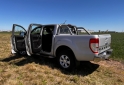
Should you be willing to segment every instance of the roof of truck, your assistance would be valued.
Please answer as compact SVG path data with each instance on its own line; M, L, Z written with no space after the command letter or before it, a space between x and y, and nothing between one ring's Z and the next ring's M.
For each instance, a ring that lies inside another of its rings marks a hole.
M44 25L70 25L75 26L77 25L67 24L43 24ZM41 25L42 25L42 24L41 24Z

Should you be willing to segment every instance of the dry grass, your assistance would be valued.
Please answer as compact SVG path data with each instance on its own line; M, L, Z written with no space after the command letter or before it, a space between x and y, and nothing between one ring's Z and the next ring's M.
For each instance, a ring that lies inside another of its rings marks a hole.
M117 61L106 61L108 62L102 61L98 63L90 62L82 62L82 63L78 68L71 72L67 72L63 70L59 69L59 68L56 64L54 59L50 59L39 56L30 56L32 57L26 56L15 56L10 54L10 34L4 33L0 33L0 85L124 85L124 65Z

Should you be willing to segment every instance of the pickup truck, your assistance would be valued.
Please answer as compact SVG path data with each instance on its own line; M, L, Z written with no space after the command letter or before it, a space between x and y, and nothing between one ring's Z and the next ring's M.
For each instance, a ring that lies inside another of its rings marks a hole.
M65 24L49 24L45 25L37 24L30 24L27 31L26 32L25 28L20 25L16 24L13 24L12 30L11 41L11 51L13 54L17 53L21 54L25 54L25 53L30 56L33 55L40 54L38 55L43 55L50 58L56 58L57 60L58 65L62 68L66 70L71 70L75 68L77 63L77 62L84 61L92 61L96 59L108 59L112 52L111 45L111 36L110 34L94 35L90 34L87 30L83 28L81 29L84 29L85 33L80 35L78 32L78 28L76 26Z

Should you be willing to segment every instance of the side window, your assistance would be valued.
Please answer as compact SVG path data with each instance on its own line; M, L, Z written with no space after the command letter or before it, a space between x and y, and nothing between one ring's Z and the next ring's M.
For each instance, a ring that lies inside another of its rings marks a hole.
M42 27L40 26L32 26L32 29L31 34L40 34Z
M26 32L23 27L19 26L15 26L14 33L14 35L20 35L24 36Z
M45 26L43 29L43 35L52 34L53 34L54 26Z
M68 27L66 26L61 26L59 29L59 34L70 34L70 31Z

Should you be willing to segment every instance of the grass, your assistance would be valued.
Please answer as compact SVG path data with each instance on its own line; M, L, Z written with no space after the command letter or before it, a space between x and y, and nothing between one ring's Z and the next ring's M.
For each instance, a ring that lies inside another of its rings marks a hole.
M114 49L113 52L112 56L111 57L115 59L124 60L124 33L113 33L111 34L112 38L112 48Z
M80 66L72 72L67 72L59 68L54 59L50 59L39 56L27 56L11 55L10 40L10 33L0 33L0 85L123 85L124 83L124 71L119 68L116 69L115 67L106 67L93 62L82 62ZM112 34L112 47L114 50L113 54L112 54L111 58L116 59L124 59L123 56L124 49L120 49L123 48L124 48L124 42L121 42L124 40L123 35L123 34Z

